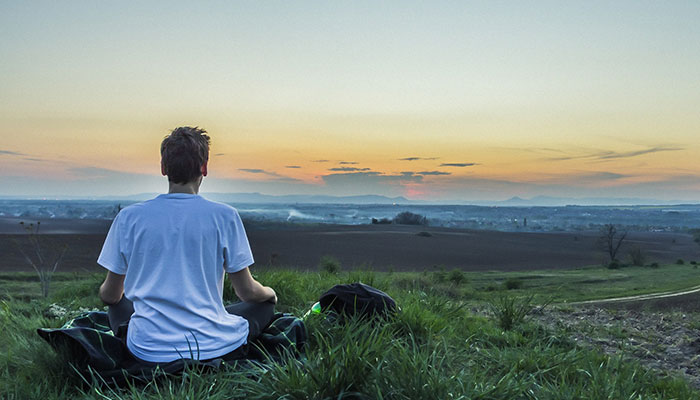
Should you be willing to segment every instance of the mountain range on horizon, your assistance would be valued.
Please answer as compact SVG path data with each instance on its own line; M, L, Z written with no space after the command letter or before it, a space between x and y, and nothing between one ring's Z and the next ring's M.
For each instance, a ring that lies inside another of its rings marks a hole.
M608 197L597 197L575 198L548 196L540 195L528 199L515 196L505 200L483 201L455 200L433 201L408 199L402 196L390 197L379 195L336 196L330 195L304 195L300 194L286 195L269 195L256 192L250 193L205 193L204 196L215 201L230 203L252 203L285 204L303 203L308 204L381 204L422 205L466 205L489 206L518 207L534 207L543 206L547 207L566 206L614 206L659 205L699 204L700 201L674 200L668 201L648 198ZM0 196L0 199L11 200L36 200L40 199L65 200L141 201L151 199L161 193L140 193L132 195L112 196L59 196L55 197L23 196Z
M700 200L694 202L685 200L664 200L645 198L621 197L596 197L572 198L549 196L536 196L529 199L525 199L517 196L511 198L503 201L493 202L493 205L502 206L566 206L570 205L587 206L622 206L645 205L668 205L691 204L699 204Z

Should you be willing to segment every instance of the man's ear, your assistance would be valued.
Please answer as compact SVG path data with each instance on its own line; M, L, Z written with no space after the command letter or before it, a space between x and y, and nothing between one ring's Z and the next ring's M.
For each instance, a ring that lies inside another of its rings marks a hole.
M208 161L205 161L201 167L201 170L202 176L207 176L208 170L207 172Z
M165 166L161 160L161 172L163 176L166 176L167 175L166 171Z

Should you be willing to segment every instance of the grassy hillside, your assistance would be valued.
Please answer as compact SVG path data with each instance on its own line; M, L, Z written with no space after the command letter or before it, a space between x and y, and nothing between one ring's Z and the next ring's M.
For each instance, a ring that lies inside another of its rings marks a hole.
M102 275L58 274L52 286L52 294L47 300L39 297L39 284L31 274L0 274L0 319L3 329L0 338L0 392L7 399L42 398L134 399L231 398L371 398L560 399L626 399L633 398L684 399L700 397L684 380L664 375L618 356L605 355L593 349L578 346L566 331L543 327L527 320L505 330L495 316L474 311L489 309L495 303L495 311L508 312L508 299L515 307L528 304L523 297L534 295L533 304L546 301L564 302L677 289L700 284L700 272L689 265L663 265L658 268L626 268L618 270L591 268L563 272L545 271L530 273L465 273L458 271L438 271L421 273L329 272L304 272L258 268L257 279L276 288L280 299L279 310L302 315L321 293L335 284L361 281L385 291L396 299L403 310L391 323L371 324L355 321L345 326L330 325L317 316L306 320L310 338L306 361L294 361L255 371L229 368L205 375L193 370L180 377L162 379L150 384L117 390L82 384L56 353L35 334L36 327L57 327L82 309L102 308L96 294ZM52 302L68 310L67 315L47 314ZM226 291L225 300L234 301L233 293Z

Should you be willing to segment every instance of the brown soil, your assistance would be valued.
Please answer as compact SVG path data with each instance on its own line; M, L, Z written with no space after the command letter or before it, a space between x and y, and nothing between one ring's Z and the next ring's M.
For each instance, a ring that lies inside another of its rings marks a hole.
M278 227L248 226L248 233L257 266L271 265L315 270L321 257L327 255L337 258L345 269L362 268L381 270L420 270L438 268L472 270L523 270L571 268L602 263L607 257L596 244L598 234L594 232L572 233L567 232L541 233L506 232L475 230L461 230L414 226L380 225L340 226L335 225L291 226ZM54 247L68 246L68 250L59 270L101 270L96 261L110 223L103 221L52 220L43 222L42 231L47 234L41 236ZM624 259L633 247L640 247L651 261L666 263L682 258L686 260L700 259L700 247L687 234L632 232L620 251ZM27 247L27 240L14 220L0 220L0 249L0 271L31 270L17 249L17 243Z
M647 367L654 369L662 375L671 374L684 377L694 388L700 388L700 336L698 332L698 315L667 309L659 311L645 311L621 309L610 309L598 307L577 307L572 310L546 309L542 312L534 315L535 320L554 329L561 329L581 346L595 348L607 354L615 354L634 360Z

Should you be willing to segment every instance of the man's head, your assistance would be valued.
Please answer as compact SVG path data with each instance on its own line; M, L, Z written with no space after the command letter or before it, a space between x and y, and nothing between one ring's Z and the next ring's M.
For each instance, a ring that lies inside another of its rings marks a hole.
M173 183L180 184L185 184L194 181L199 177L207 175L207 165L209 154L209 147L210 139L205 130L197 127L193 127L185 126L176 128L167 136L163 140L161 144L161 165L162 173L168 176L168 180Z

